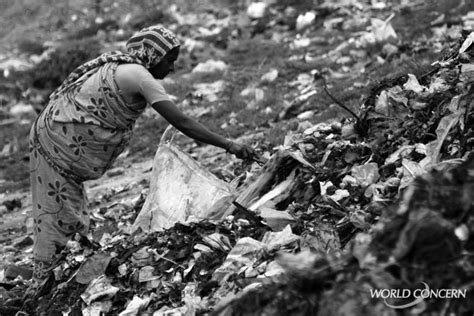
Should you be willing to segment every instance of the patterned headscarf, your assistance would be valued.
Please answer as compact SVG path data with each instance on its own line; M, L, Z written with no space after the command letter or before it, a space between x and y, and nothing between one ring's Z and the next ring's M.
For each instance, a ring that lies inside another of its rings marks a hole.
M126 44L126 48L129 54L140 59L146 68L151 68L160 62L163 57L172 49L181 45L174 33L161 26L151 26L153 27L144 28L129 39Z
M104 53L95 59L87 62L76 68L50 96L50 99L53 99L64 93L81 85L84 81L95 73L91 70L96 70L107 62L128 63L136 63L142 65L146 68L149 69L158 64L166 54L174 48L180 46L180 42L174 33L160 25L156 25L142 29L131 37L126 44L127 53L116 51ZM86 74L89 75L78 83L78 79Z

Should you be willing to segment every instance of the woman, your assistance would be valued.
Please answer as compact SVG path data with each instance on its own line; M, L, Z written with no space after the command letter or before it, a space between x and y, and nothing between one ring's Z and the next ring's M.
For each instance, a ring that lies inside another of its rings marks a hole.
M30 151L31 181L34 221L34 278L39 281L48 276L48 269L56 253L77 233L85 234L89 227L89 212L86 207L86 198L83 185L84 181L98 178L107 170L129 142L134 123L148 103L171 124L186 135L195 139L224 149L242 159L248 159L255 155L254 151L248 146L236 143L210 131L198 122L182 113L170 100L162 86L156 79L163 79L174 70L174 63L179 56L180 43L172 32L160 26L153 26L140 31L129 39L126 45L127 53L117 52L106 53L76 69L50 97L49 103L35 121L30 134Z

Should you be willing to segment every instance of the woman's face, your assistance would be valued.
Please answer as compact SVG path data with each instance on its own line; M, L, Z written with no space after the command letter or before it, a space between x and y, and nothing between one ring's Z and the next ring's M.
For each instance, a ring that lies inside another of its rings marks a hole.
M174 71L174 63L177 59L179 55L179 51L180 51L179 47L175 47L165 55L161 61L158 64L151 68L149 70L155 79L164 79L169 73Z

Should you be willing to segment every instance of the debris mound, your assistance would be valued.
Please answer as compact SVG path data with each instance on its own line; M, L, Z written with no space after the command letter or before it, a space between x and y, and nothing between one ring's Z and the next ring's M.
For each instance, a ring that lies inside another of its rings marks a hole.
M127 234L117 231L95 238L79 238L70 242L58 260L51 276L35 295L19 299L13 293L3 308L5 313L21 310L32 315L60 313L74 315L118 314L189 315L209 313L217 315L340 315L350 312L357 315L396 315L396 307L404 306L425 314L462 314L474 310L473 277L474 218L472 197L474 192L473 120L474 46L467 36L445 58L433 64L433 70L420 77L410 74L384 82L373 90L361 109L359 119L367 129L363 137L357 133L356 122L349 121L317 124L301 132L289 132L283 144L255 178L249 180L227 212L231 214L221 221L178 224L160 232ZM413 293L427 287L432 290L447 289L467 290L465 299L441 298L429 295L418 301L416 296L377 298L372 295L377 290L409 290ZM14 286L21 290L28 282Z

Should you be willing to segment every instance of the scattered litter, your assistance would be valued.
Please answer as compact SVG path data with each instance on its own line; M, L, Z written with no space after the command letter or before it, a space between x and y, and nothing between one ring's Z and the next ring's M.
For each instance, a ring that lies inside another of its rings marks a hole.
M117 287L111 285L111 280L104 275L101 275L92 281L87 288L83 294L81 294L81 297L88 306L94 301L100 298L102 300L113 297L120 289Z
M300 237L292 233L291 227L288 224L282 231L278 232L267 232L263 237L262 241L266 246L268 250L273 251L278 250L284 247L288 247L292 244L296 244L297 247Z
M36 112L34 108L31 104L19 103L10 108L10 114L15 117L30 116L31 116L35 117L37 113Z
M367 83L352 76L353 71L363 73L371 67L403 60L406 48L390 23L394 15L384 20L370 20L366 12L400 12L415 5L405 1L398 5L382 2L341 1L337 3L326 2L313 8L315 15L301 14L293 7L280 12L269 2L252 3L242 15L242 31L252 27L251 37L261 33L268 40L279 37L279 44L298 48L287 62L295 64L294 72L272 69L261 77L260 68L240 96L251 99L252 108L270 114L281 110L267 105L260 109L256 102L264 101L276 79L286 80L291 90L277 119L293 120L283 145L267 151L268 163L242 171L240 165L232 163L222 168L226 178L234 178L236 169L244 175L231 184L210 176L189 157L162 142L155 158L148 197L140 202L115 202L93 212L94 235L71 240L63 251L56 267L51 291L25 305L34 315L50 307L70 314L159 315L229 314L284 315L394 314L382 301L369 298L372 288L411 288L424 281L432 288L458 288L466 285L458 282L473 274L469 253L472 247L473 118L471 96L474 74L472 59L472 33L455 45L449 55L424 74L410 74L384 81L372 90L360 109L358 118L313 124L313 119L320 120L318 72L307 69L329 60L341 68L320 70L330 80L349 80L348 90ZM219 12L223 17L205 24L197 23L214 13L189 18L174 7L169 10L194 35L201 36L203 43L189 43L188 54L200 54L208 41L227 48L225 29L233 26L225 12ZM310 27L325 13L324 30L361 30L371 24L372 32L358 32L322 57L313 45L333 46L336 42L310 34ZM440 304L426 300L420 313L461 314L472 307L469 300ZM201 98L215 101L223 87L214 83L199 83L194 86ZM9 272L0 272L0 279L20 292L28 283L24 275ZM31 251L31 240L25 239L3 249L7 260L20 251ZM225 71L227 67L223 61L210 60L194 68L193 72ZM234 112L229 115L226 126L242 127L241 118ZM127 185L104 193L103 200L110 200L110 196L127 190ZM211 152L213 161L219 161L222 151ZM430 49L437 51L443 46L436 41ZM265 16L279 13L278 22ZM253 145L262 139L249 134ZM133 232L128 227L138 213ZM32 233L35 224L29 220L28 233Z
M259 207L259 214L265 221L270 228L274 231L280 231L289 224L294 223L296 219L286 211L282 211L276 210L266 207Z
M230 274L238 272L242 267L250 267L263 255L266 250L265 244L254 239L249 237L244 237L239 240L234 247L229 253L226 258L224 262L219 268L214 271L213 278L220 282L224 281L226 276L229 276Z
M263 82L270 83L276 80L278 76L279 73L277 69L273 69L266 73L267 74L262 75L261 80Z
M392 40L397 38L397 35L393 27L390 23L390 21L395 15L393 14L385 20L381 20L376 18L372 18L371 20L372 30L376 42L384 42Z
M207 101L210 102L214 102L218 100L219 98L219 93L221 93L224 89L226 84L223 80L219 80L212 83L199 83L192 85L195 90L193 94L197 96L202 97Z
M99 276L104 274L111 259L110 254L98 253L92 256L85 261L81 266L78 271L75 278L76 282L83 284L87 284Z
M193 68L192 73L207 73L222 72L226 71L228 67L226 63L222 61L218 60L208 60L205 62L199 63L198 65Z
M251 2L247 9L247 14L250 18L257 19L264 17L265 14L267 9L267 4L264 2Z
M298 16L296 22L296 28L299 32L300 31L304 29L313 24L316 18L316 14L313 12L310 11Z
M151 296L147 296L143 298L141 298L135 295L132 300L128 304L125 310L120 313L119 316L126 316L139 315L141 311L142 311L147 307L151 300Z

